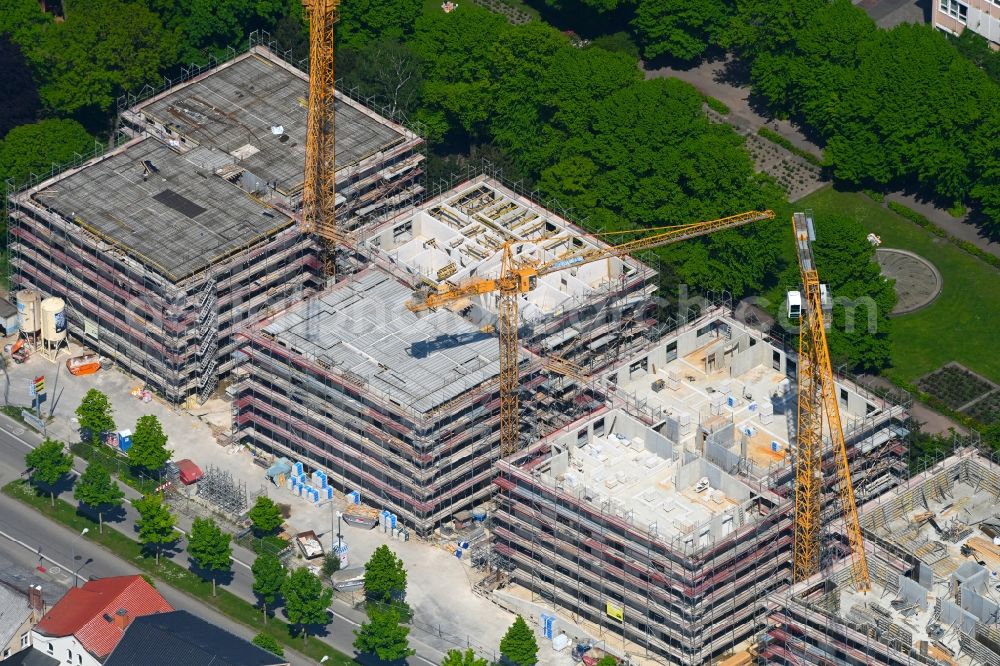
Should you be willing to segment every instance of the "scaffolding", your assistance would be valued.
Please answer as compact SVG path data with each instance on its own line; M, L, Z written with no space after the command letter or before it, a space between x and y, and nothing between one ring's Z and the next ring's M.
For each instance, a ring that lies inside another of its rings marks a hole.
M11 288L31 288L66 299L68 332L144 382L147 388L176 404L191 397L206 401L235 364L236 332L246 321L273 313L311 293L323 283L316 243L294 230L302 187L277 181L301 175L301 163L281 140L230 150L229 143L246 141L245 131L235 128L241 109L228 114L207 108L205 99L228 101L226 89L243 89L279 117L300 112L298 104L288 98L286 81L306 89L306 75L268 49L269 35L254 32L244 53L230 52L230 60L182 70L181 76L118 99L122 124L113 149L96 144L93 154L79 155L70 165L54 166L48 174L32 175L20 186L7 182L8 246L11 250L10 279ZM363 173L369 181L354 188L358 195L393 198L382 182L398 185L419 180L426 149L419 135L338 93L338 112L353 122L338 125L360 133L353 149L344 151L343 179ZM162 185L141 217L134 198L147 196L146 179L160 172L186 185L185 196ZM138 189L121 185L122 175L143 181ZM402 171L393 178L369 177L398 166ZM191 99L174 118L170 108ZM199 216L199 226L183 223L190 216Z
M237 523L241 520L248 510L249 504L246 482L241 480L235 481L231 472L210 464L206 469L203 477L199 482L199 496L216 507L224 514L228 516L232 522Z
M744 649L768 626L769 596L791 585L791 497L788 491L789 461L760 465L748 457L731 416L722 427L719 418L699 413L693 432L708 432L701 446L670 439L676 461L702 458L749 487L753 499L734 514L732 533L697 532L677 534L675 526L637 516L655 501L632 485L617 505L587 481L565 482L549 461L567 450L571 461L584 433L609 427L617 410L661 434L671 431L664 425L678 409L671 401L654 397L657 366L664 360L690 362L688 356L705 348L722 349L731 344L759 356L771 371L772 338L753 329L737 330L724 295L717 304L704 305L694 313L681 313L675 330L599 373L597 390L604 398L601 409L544 437L522 454L499 462L497 509L494 515L494 550L510 561L510 582L528 591L530 601L563 609L573 621L598 631L594 636L632 656L683 664L707 664L730 652ZM904 409L851 384L856 420L847 427L853 460L864 488L883 489L904 479L907 454L904 432L897 429ZM633 619L624 623L609 616L608 603ZM664 499L664 513L671 514L679 500ZM832 538L828 550L832 557L840 545ZM615 469L616 454L600 469ZM794 364L794 353L785 354L789 368ZM794 433L794 420L787 421L789 431ZM578 435L564 442L565 433Z
M979 525L991 523L1000 494L1000 465L995 452L981 449L974 433L971 439L955 438L953 449L916 465L901 484L861 505L860 513L877 589L862 606L844 607L843 596L851 595L849 562L839 561L828 570L770 599L769 628L759 636L760 656L770 664L837 664L897 666L957 664L1000 665L1000 643L989 603L971 597L997 600L991 583L971 595L963 594L959 576L976 575L981 557L992 568L998 561L976 534ZM980 572L989 581L989 572Z

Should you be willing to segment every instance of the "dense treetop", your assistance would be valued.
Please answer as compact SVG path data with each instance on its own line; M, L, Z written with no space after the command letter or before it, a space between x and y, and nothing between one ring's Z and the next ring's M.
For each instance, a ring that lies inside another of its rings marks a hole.
M546 0L533 4L544 16L575 17L608 33L580 49L566 35L541 20L518 26L470 2L449 13L417 0L342 2L337 29L339 84L375 98L389 114L419 122L432 148L427 170L436 177L483 155L590 229L604 231L691 222L769 206L779 212L779 220L659 250L662 289L669 297L678 283L689 283L693 290L726 290L739 297L772 289L795 270L787 239L787 204L775 181L755 172L741 136L727 125L708 122L697 90L676 80L644 80L634 49L649 61L690 61L726 50L736 57L755 94L776 116L793 118L822 146L829 173L846 184L878 188L907 188L931 194L941 202L971 204L997 225L1000 211L1000 58L972 36L952 40L924 25L882 30L848 0ZM14 87L0 84L0 149L0 179L69 159L95 137L106 139L118 95L178 74L182 65L243 48L250 30L268 31L297 57L306 56L304 12L298 0L66 0L66 21L57 23L32 0L0 0L0 59L23 84L29 71L39 95L14 108ZM833 338L839 357L873 370L887 359L887 341ZM859 277L844 280L844 294L854 296L873 269L867 255L849 254ZM889 299L881 285L868 291L876 301Z

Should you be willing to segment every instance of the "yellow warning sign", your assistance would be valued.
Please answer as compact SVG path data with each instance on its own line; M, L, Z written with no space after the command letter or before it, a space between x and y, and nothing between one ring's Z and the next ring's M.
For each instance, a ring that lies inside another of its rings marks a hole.
M622 622L624 621L624 608L616 605L610 602L606 602L606 612L608 616Z

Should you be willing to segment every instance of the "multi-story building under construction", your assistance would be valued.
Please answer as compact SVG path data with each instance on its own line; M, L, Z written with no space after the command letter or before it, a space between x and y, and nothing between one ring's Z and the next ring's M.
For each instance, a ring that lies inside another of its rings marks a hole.
M790 586L793 507L791 465L796 397L787 373L794 372L795 357L769 337L745 326L715 307L643 351L598 374L597 389L608 397L601 409L538 440L524 451L499 463L497 510L493 518L494 553L504 561L496 575L506 586L491 593L506 606L533 614L551 613L566 632L579 637L582 630L620 656L661 663L695 665L708 663L753 641L764 626L767 595ZM904 409L843 380L838 382L842 416L859 488L892 488L905 473L906 447L901 442ZM887 463L874 469L867 461L875 456ZM826 549L836 556L837 543ZM829 503L836 498L832 482Z
M457 512L489 498L498 454L499 422L499 345L490 331L490 298L479 298L418 315L405 307L415 289L471 274L488 275L499 270L496 251L506 239L523 240L515 252L548 257L561 248L542 244L561 231L564 243L595 244L573 225L490 179L476 178L395 217L370 232L362 248L373 263L324 292L263 321L245 333L247 362L238 376L234 432L243 443L321 468L342 491L359 490L365 503L390 510L419 533L426 534ZM623 343L642 338L643 322L637 317L605 316L626 309L640 314L654 288L655 272L631 258L611 259L565 275L548 277L524 302L525 332L521 368L524 437L549 430L599 406L600 401L572 376L579 366L561 359L555 372L549 360L532 350L557 346L565 355L587 363L610 363L616 346L608 342L621 330ZM584 320L561 325L571 315Z
M854 588L848 559L769 599L766 624L758 645L759 658L767 664L824 666L833 663L849 666L995 666L1000 663L1000 591L997 579L1000 568L1000 544L1000 465L973 447L959 448L949 457L927 467L893 489L859 507L874 588L864 595Z
M255 46L248 52L122 110L123 130L129 138L113 150L10 196L11 289L31 288L65 299L69 333L145 381L148 387L174 402L195 395L205 399L234 364L235 331L252 319L291 302L322 282L317 244L297 229L303 179L307 77L263 47ZM420 137L342 96L336 104L340 209L345 226L359 226L403 203L420 191L415 179L421 170Z

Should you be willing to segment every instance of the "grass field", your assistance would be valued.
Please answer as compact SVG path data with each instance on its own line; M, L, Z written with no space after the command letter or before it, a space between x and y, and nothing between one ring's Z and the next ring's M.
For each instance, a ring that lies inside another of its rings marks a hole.
M889 377L912 384L919 377L951 361L957 361L996 382L1000 382L1000 355L996 351L996 335L1000 328L1000 272L945 240L935 236L860 193L839 192L827 187L795 203L796 209L812 208L818 217L829 211L850 215L862 222L867 230L881 236L885 248L901 248L917 253L933 263L941 273L944 282L942 294L929 306L917 312L893 318L892 368L885 372Z

